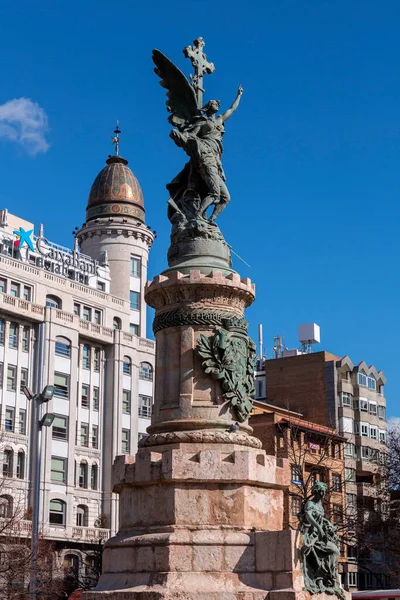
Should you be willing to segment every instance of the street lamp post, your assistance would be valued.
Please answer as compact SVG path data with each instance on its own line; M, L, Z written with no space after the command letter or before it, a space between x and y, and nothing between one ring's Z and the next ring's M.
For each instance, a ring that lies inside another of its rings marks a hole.
M32 533L31 552L32 556L31 563L31 574L29 590L31 600L37 600L38 558L39 517L40 505L40 482L41 460L41 439L42 427L50 427L54 419L54 414L50 413L45 413L40 419L40 409L42 405L50 401L54 393L54 386L48 384L40 394L33 394L27 386L24 386L23 391L28 400L34 401L33 410L33 420L35 447L36 459L34 463L32 472L33 502L32 527Z

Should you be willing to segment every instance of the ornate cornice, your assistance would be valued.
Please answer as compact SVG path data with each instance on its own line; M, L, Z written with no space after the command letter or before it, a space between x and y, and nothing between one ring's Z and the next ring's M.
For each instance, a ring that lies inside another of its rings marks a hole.
M225 431L200 431L188 431L168 432L149 435L141 439L138 444L139 447L144 447L177 443L226 443L240 445L258 449L262 448L262 443L258 438L242 433L237 433Z

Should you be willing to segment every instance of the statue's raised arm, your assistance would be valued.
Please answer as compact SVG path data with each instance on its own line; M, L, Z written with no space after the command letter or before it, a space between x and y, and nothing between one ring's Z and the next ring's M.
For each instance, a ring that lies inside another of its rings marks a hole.
M220 116L220 117L224 123L235 111L238 108L242 94L243 94L243 90L242 86L239 86L238 89L237 95L233 103L230 108L221 115Z

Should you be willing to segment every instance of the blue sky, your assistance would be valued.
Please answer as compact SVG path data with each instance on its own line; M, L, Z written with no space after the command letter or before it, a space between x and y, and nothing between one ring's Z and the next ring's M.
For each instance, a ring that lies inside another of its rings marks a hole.
M72 245L72 229L83 222L88 191L111 149L110 140L116 117L122 126L121 152L139 179L144 193L148 223L159 233L150 258L150 277L165 269L169 234L165 185L183 165L184 154L170 141L164 93L152 71L151 50L157 46L189 74L190 66L181 49L201 34L205 39L208 58L216 64L216 72L205 80L206 99L219 98L224 109L231 104L240 83L244 89L241 107L226 125L224 164L232 202L218 221L227 240L252 268L234 259L234 267L257 284L257 300L247 313L253 338L261 321L268 354L275 335L284 333L287 346L297 347L297 324L315 321L321 326L321 347L340 356L348 354L355 363L363 360L383 370L388 378L387 393L389 416L400 415L400 385L397 351L400 342L399 319L400 79L400 3L395 0L378 1L356 0L202 1L149 2L90 0L23 0L0 3L1 88L0 95L0 153L1 169L0 206L44 226L48 238L68 246ZM24 128L15 133L15 122L9 127L10 111L19 118ZM31 103L15 101L21 98L30 99Z

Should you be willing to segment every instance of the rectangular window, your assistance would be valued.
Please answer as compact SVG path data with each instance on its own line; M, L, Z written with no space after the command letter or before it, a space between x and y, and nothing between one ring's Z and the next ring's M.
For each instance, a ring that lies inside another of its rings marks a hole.
M12 296L16 297L20 297L20 286L19 284L15 282L11 282L9 295Z
M81 397L81 406L88 409L90 408L89 389L88 385L83 384L82 386Z
M139 395L138 413L139 417L149 418L151 417L152 407L152 398L148 396L143 395Z
M26 435L26 410L24 409L20 409L19 412L19 433L22 435Z
M98 448L98 427L97 425L93 425L92 428L92 447L96 449Z
M339 474L334 474L336 473L332 474L332 490L335 492L341 492L342 486L341 475Z
M22 394L25 386L26 388L28 385L28 369L26 368L21 368L20 386L20 390Z
M369 410L370 414L375 415L377 415L377 407L376 403L370 401L369 404Z
M139 326L136 324L134 324L130 323L130 333L137 336L139 335Z
M350 483L351 482L355 482L356 480L356 473L355 469L347 468L345 468L345 481Z
M1 278L0 279L0 293L6 293L6 285L7 281L5 279Z
M102 314L100 310L94 310L94 323L100 325L101 325L102 321Z
M131 256L131 265L130 272L131 276L138 277L140 277L140 269L141 263L140 258L135 256Z
M375 391L376 389L376 380L372 377L368 377L368 389Z
M368 400L366 399L360 398L359 401L359 409L364 412L368 412Z
M67 459L59 457L51 456L51 481L55 483L66 483L66 477Z
M353 402L353 398L352 394L344 392L342 394L342 402L343 406L347 406L352 407Z
M361 436L365 437L369 437L369 425L361 422Z
M358 374L358 384L361 386L367 386L367 378L365 374L361 372L359 373Z
M126 429L122 429L122 439L121 450L123 454L129 454L130 450L130 430Z
M94 348L94 371L99 372L100 370L100 361L101 353L100 348Z
M371 458L371 455L370 448L366 446L362 446L361 449L361 457L365 459L367 459Z
M128 390L123 390L122 401L122 412L126 414L130 414L131 412L131 392Z
M32 290L30 286L23 285L23 299L27 301L31 301L32 295Z
M333 512L332 519L334 524L337 524L342 522L342 509L341 505L335 504L333 504Z
M18 324L16 323L10 323L9 332L9 348L13 349L17 349L18 347Z
M370 438L376 440L378 439L378 428L374 426L370 426Z
M346 443L344 449L344 453L345 457L354 457L354 444L350 443Z
M386 431L384 430L379 430L379 440L380 442L385 444L386 442Z
M16 376L17 370L16 366L10 365L8 365L7 370L7 390L10 391L16 391Z
M4 320L0 319L0 344L3 345L4 343Z
M80 311L81 307L79 303L74 303L73 308L73 313L78 316L80 316Z
M81 446L86 447L90 446L89 445L89 425L86 423L81 423Z
M14 417L15 413L14 412L14 408L10 407L6 407L5 416L5 430L11 432L15 431L14 430Z
M347 574L348 578L348 586L351 587L357 587L357 573L354 572L350 572Z
M352 507L356 506L357 502L357 495L355 494L347 493L346 496L346 503L348 507Z
M63 398L69 397L69 376L64 374L55 372L54 375L54 395Z
M99 409L99 388L97 387L93 387L93 409L94 411L98 411Z
M1 361L0 366L0 388L3 388L3 379L4 369L4 365Z
M25 352L29 352L29 341L30 329L28 326L24 326L22 330L22 351Z
M386 419L386 407L381 405L378 405L378 415L379 419L387 420Z
M52 429L52 438L54 439L66 441L68 440L68 417L59 415L54 418Z
M83 305L82 315L82 319L84 320L91 321L91 315L92 313L91 308L84 306Z
M298 516L300 512L301 508L301 500L299 497L293 496L291 500L291 512L292 516Z
M24 479L25 471L25 453L20 451L17 455L17 462L16 475L18 479Z
M133 310L139 310L140 304L140 295L138 292L130 290L130 308Z
M301 484L302 480L302 473L300 467L297 465L291 465L291 481L295 483L300 482Z
M356 435L360 435L360 422L358 421L354 421L354 434Z
M98 281L97 284L97 290L101 291L105 291L105 282Z
M82 350L82 367L85 369L90 369L90 350L91 352L90 346L87 345L83 345Z

